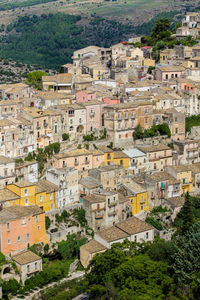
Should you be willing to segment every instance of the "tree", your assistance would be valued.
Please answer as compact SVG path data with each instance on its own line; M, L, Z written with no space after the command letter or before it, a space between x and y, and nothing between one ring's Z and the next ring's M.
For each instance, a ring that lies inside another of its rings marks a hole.
M15 279L11 279L7 281L3 281L2 287L3 295L7 298L9 294L13 294L17 293L18 289L19 291L20 285Z
M135 129L133 135L134 140L141 139L144 137L144 134L142 126L139 124L135 127Z
M176 281L188 284L195 280L199 280L200 266L200 255L199 257L200 249L200 222L198 222L190 227L190 229L184 234L186 235L179 236L175 239L174 244L175 251L172 255L171 259L173 263L172 264L172 268Z
M31 86L39 90L42 90L42 76L46 76L47 74L45 72L41 71L35 71L28 73L26 79L26 83Z
M159 40L163 33L165 33L169 31L170 27L170 22L168 18L164 18L157 20L153 28L151 33L151 37L153 37L155 39Z
M192 208L192 204L191 199L188 192L187 192L185 196L185 202L183 206L177 216L174 223L175 226L178 227L178 231L179 233L184 235L190 228L193 225L194 221L194 216Z
M69 139L69 134L67 133L63 133L62 136L62 140L65 141Z
M46 230L48 230L51 224L51 221L49 217L47 216L45 216L45 226Z

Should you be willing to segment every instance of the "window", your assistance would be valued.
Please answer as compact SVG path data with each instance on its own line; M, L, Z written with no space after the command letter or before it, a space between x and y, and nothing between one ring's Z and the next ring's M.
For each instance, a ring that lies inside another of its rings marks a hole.
M26 218L24 216L22 219L22 225L25 225L26 223Z
M55 129L54 130L55 134L57 134L57 125L55 125Z
M53 202L51 205L51 209L55 208L54 207Z
M17 239L19 242L21 240L21 236L19 235Z
M40 196L40 202L44 201L43 200L43 196L41 194Z
M134 126L135 124L133 120L132 123L132 128L136 127Z
M121 129L121 124L122 123L118 122L118 129Z
M25 199L25 206L28 206L28 199Z
M123 166L123 160L120 160L120 165Z
M145 108L145 114L148 114L148 108Z
M54 199L53 198L53 193L51 191L50 196L50 200Z
M125 122L125 129L128 129L128 122Z
M144 205L142 203L141 205L141 211L145 210L144 209Z
M145 125L148 125L148 118L145 118Z
M148 239L149 235L147 231L146 234L146 239Z
M121 119L121 113L118 113L118 119Z
M28 196L28 189L24 189L24 195L27 196Z
M110 205L110 198L108 198L108 205Z
M154 163L154 170L156 170L156 163Z
M167 81L168 77L168 74L166 74L165 78Z
M171 74L171 78L174 78L174 74Z
M175 76L176 79L178 77L176 73Z
M30 234L28 232L26 235L26 239L29 240Z
M10 223L7 223L7 231L10 231Z
M175 122L178 122L178 118L176 116L175 118Z
M107 155L107 159L111 159L111 156L109 152Z
M35 271L37 268L37 261L35 264Z
M79 119L79 123L82 123L82 119L80 117Z
M131 203L133 204L133 199L131 199Z
M8 244L10 245L11 244L11 240L9 238L8 240Z
M27 265L27 273L31 272L30 271L30 265Z
M39 229L37 230L40 230L40 226L36 227Z
M134 241L137 242L137 236L134 236Z
M39 221L38 216L37 214L35 217L35 221L38 222Z
M175 132L177 135L178 131L178 128L175 128Z

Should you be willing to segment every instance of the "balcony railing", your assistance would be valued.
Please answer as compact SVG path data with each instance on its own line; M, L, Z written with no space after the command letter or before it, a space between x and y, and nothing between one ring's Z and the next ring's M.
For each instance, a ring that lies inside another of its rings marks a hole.
M85 160L85 164L89 164L91 162L89 160Z
M75 166L78 166L79 164L78 160L77 162L76 160L74 163Z
M95 219L103 219L103 215L97 215L96 214Z
M90 112L90 117L94 117L95 116L95 112Z
M117 211L110 211L112 212L108 212L108 216L113 216L117 215Z
M113 207L117 206L117 202L112 202L108 204L108 207Z

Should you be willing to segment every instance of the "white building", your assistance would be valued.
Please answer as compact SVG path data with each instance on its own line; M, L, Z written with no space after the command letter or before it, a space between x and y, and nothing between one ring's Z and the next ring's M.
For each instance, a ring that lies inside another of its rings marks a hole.
M56 193L57 204L57 208L61 209L74 203L79 201L79 197L78 178L78 170L73 168L53 168L46 171L46 179L59 187L58 191Z

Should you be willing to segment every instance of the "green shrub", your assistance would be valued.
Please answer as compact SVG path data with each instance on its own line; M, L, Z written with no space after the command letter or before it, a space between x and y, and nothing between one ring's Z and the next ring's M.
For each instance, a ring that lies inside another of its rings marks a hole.
M162 225L159 221L152 217L147 217L146 219L146 223L150 224L151 225L155 228L160 231L161 230L163 229Z
M65 141L69 139L69 134L67 133L63 133L62 136L62 140Z

